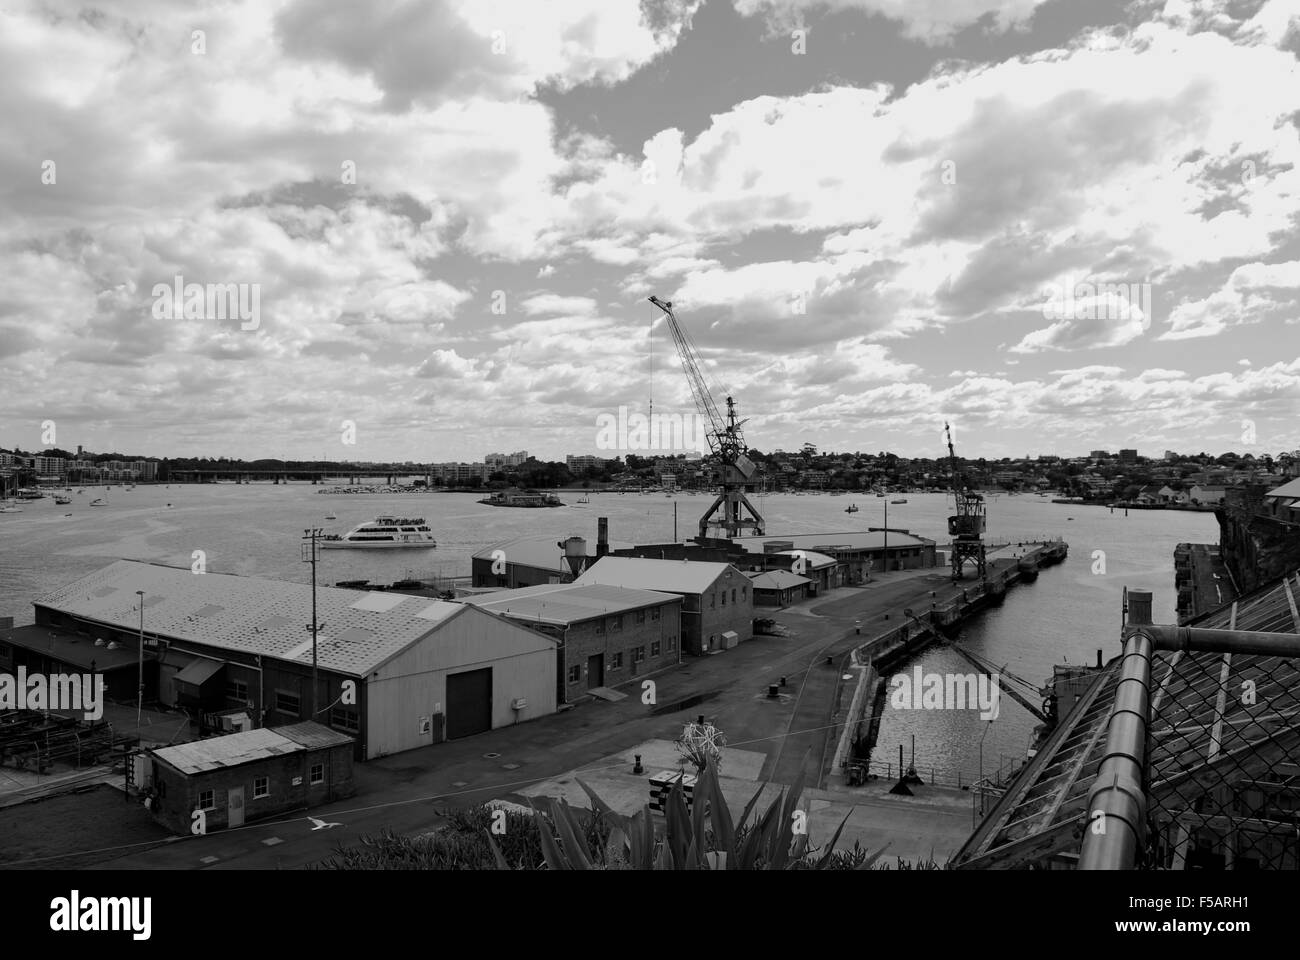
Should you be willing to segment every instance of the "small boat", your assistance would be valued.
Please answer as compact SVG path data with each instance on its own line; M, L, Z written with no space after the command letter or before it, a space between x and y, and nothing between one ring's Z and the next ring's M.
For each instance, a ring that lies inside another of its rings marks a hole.
M0 505L0 513L14 513L23 512L21 508L10 504Z
M330 514L326 515L325 520L336 520L337 516L332 512Z
M62 496L55 496L55 503L59 505L67 505L72 502L70 498Z
M97 498L91 501L90 506L100 506L107 505L107 501L101 498Z
M876 497L881 498L885 498L886 494L882 492L876 492Z
M577 499L576 504L585 505L590 503L590 497L585 495Z
M850 504L845 510L846 513L855 513L860 511L856 504Z
M895 499L890 500L890 504L904 504L908 503L907 499L903 498Z

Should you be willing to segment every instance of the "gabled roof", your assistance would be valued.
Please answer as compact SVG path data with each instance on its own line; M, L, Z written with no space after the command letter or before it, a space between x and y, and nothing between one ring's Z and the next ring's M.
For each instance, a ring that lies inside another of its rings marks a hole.
M708 589L729 570L739 573L731 564L719 562L656 559L606 556L598 561L573 582L580 585L603 584L614 586L638 588L684 594L698 594Z
M197 774L269 758L353 743L351 738L312 721L282 727L257 729L160 748L153 751L153 755L184 774Z
M774 570L751 575L752 584L756 590L784 590L812 583L810 579L781 570Z
M1283 498L1300 497L1300 476L1268 492L1265 496Z
M146 634L310 664L312 654L311 634L312 592L310 584L213 573L195 574L189 569L122 559L35 600L36 604L84 619L132 631L140 626L140 613L136 591L144 591L144 629ZM324 625L317 637L318 663L325 669L356 675L366 674L459 614L484 615L462 604L388 592L375 592L322 586L317 588L317 622Z
M463 601L494 613L515 619L562 625L659 605L670 602L681 603L681 597L675 594L608 585L571 583L542 585L494 592L474 597L465 597Z

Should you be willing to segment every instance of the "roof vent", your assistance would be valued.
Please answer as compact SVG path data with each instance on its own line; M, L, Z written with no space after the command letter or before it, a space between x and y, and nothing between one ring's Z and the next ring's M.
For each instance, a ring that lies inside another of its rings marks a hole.
M106 644L103 638L95 638L94 645L98 647L102 647Z
M107 649L112 650L120 649L120 644L115 640L108 642Z

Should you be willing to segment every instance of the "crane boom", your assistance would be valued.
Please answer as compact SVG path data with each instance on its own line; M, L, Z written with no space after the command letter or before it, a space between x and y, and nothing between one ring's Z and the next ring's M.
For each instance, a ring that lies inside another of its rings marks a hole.
M708 425L706 434L711 453L720 462L721 488L716 499L699 521L699 537L707 540L710 526L721 527L728 539L749 529L757 536L764 535L764 522L757 510L745 495L745 484L755 471L755 465L746 455L746 445L742 430L745 421L736 419L734 398L726 396L726 414L721 412L714 398L700 361L698 350L674 314L671 303L652 295L647 299L664 313L697 409Z

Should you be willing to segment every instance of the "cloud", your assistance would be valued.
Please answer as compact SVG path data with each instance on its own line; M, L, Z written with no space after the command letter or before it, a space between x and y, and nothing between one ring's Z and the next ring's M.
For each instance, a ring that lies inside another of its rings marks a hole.
M1269 264L1255 262L1236 267L1218 291L1202 299L1181 304L1173 309L1170 319L1170 328L1158 339L1175 340L1213 336L1233 327L1258 322L1284 315L1293 320L1300 305L1300 260Z

